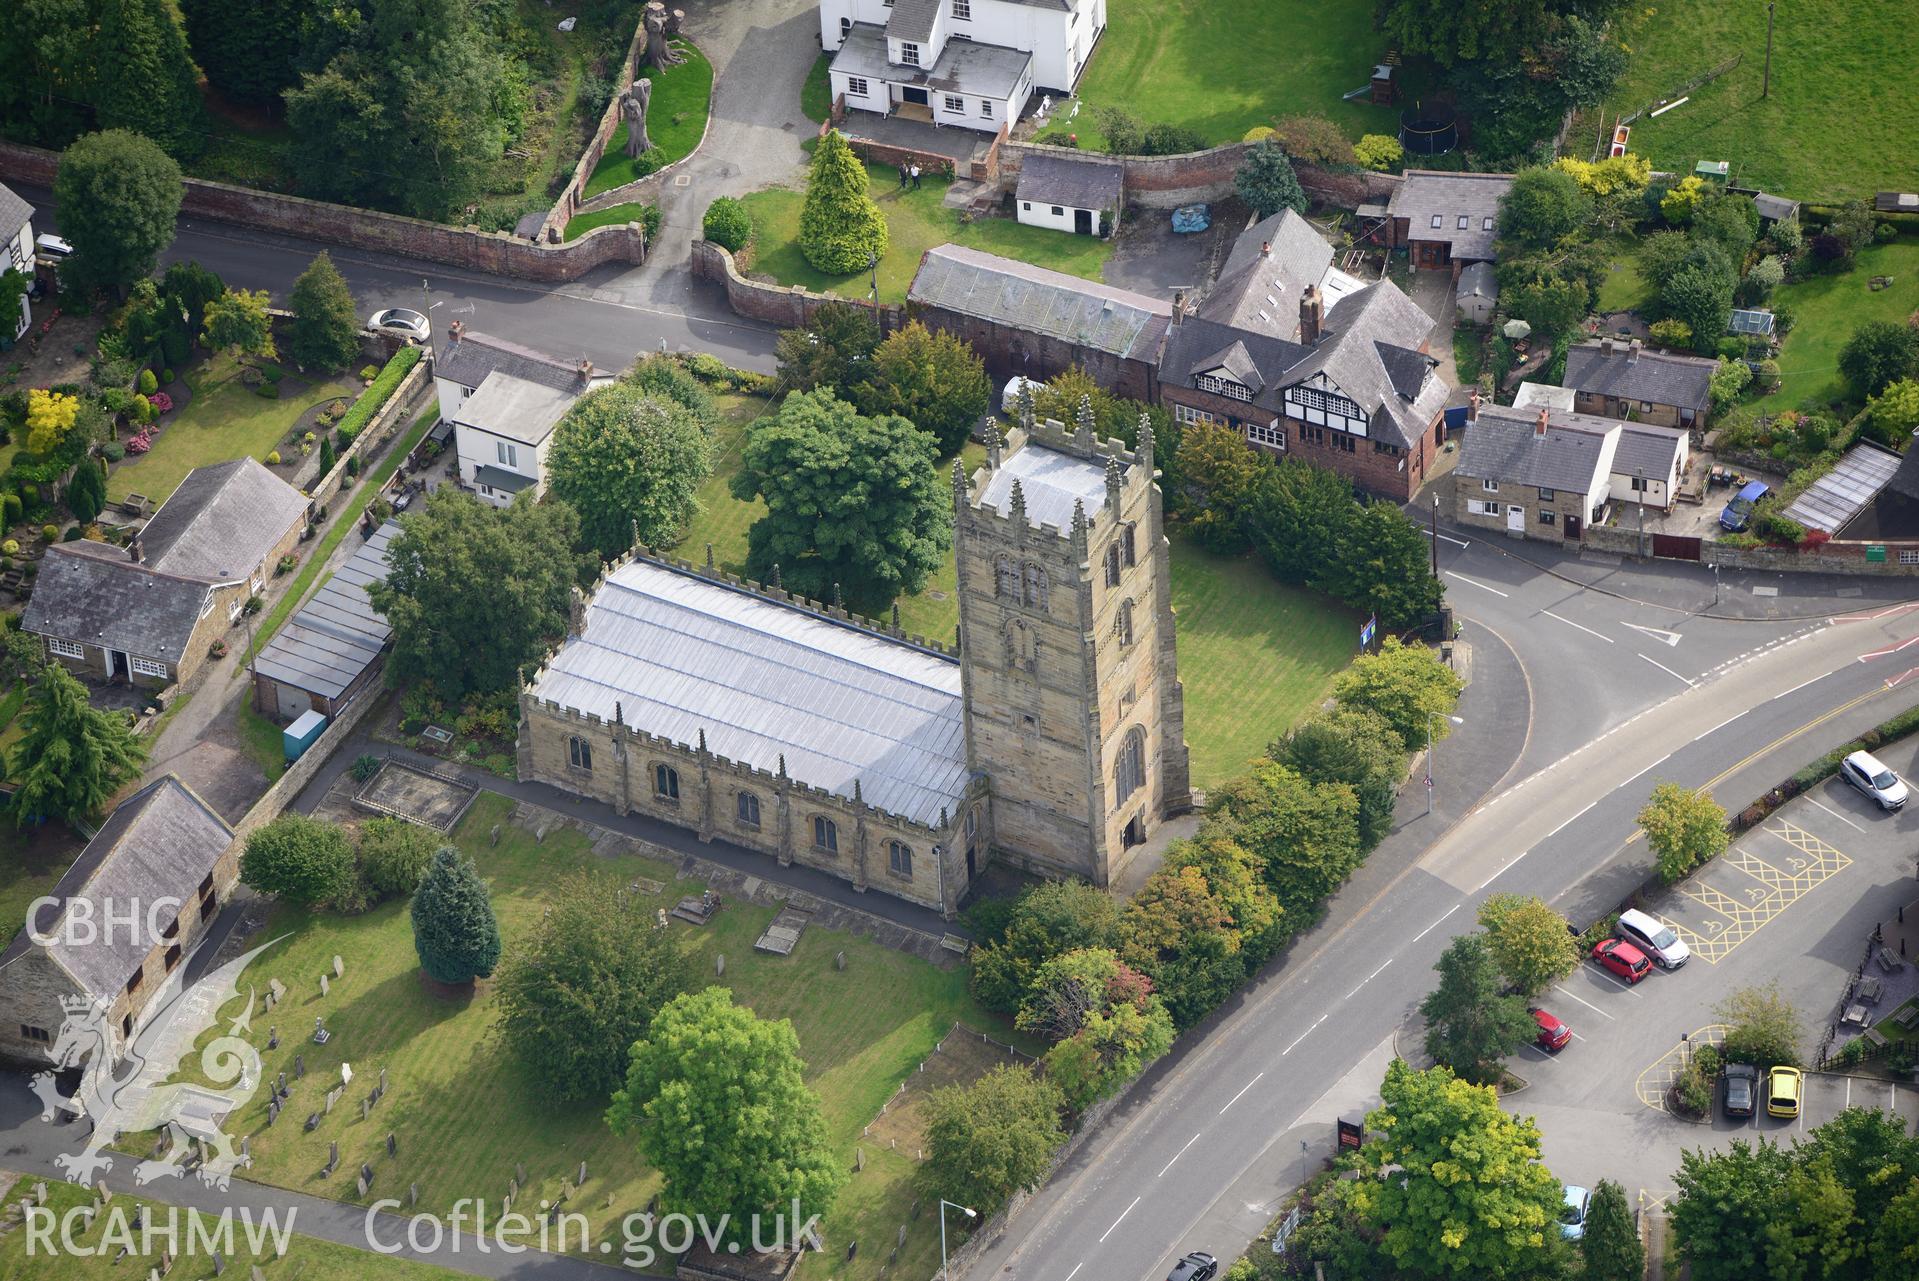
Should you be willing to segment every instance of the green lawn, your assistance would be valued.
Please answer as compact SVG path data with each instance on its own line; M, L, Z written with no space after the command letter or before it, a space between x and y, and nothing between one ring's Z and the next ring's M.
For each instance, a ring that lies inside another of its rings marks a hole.
M1322 114L1343 127L1354 140L1364 133L1396 133L1397 112L1365 100L1343 101L1342 94L1369 83L1372 69L1389 42L1372 29L1373 5L1362 0L1108 0L1108 25L1079 85L1080 116L1053 129L1077 134L1083 147L1098 148L1103 142L1089 112L1096 106L1120 107L1147 124L1162 122L1193 127L1210 145L1236 141L1252 128L1292 114Z
M818 124L823 124L829 119L832 107L831 86L829 69L834 55L823 52L809 71L801 89L801 110L806 118Z
M1597 309L1601 314L1638 310L1652 300L1651 290L1640 269L1638 249L1643 242L1631 236L1618 236L1603 242L1601 248L1605 251L1607 275L1600 288Z
M108 479L109 501L117 502L131 492L141 493L157 504L164 501L192 469L247 455L260 459L281 444L303 411L336 397L352 397L362 389L350 378L318 379L305 391L294 391L296 376L288 373L281 384L282 399L264 399L240 381L240 366L231 356L216 355L184 375L192 394L187 404L168 416L149 453L129 456L111 467Z
M1657 168L1688 174L1700 159L1730 161L1735 182L1821 202L1919 186L1919 97L1913 94L1910 69L1919 58L1919 24L1909 6L1874 0L1799 0L1777 6L1770 98L1761 99L1768 6L1758 0L1673 0L1639 12L1622 37L1633 54L1626 77L1604 108L1605 121L1666 95L1736 53L1745 55L1738 67L1655 119L1642 116L1633 126L1631 145ZM1600 122L1577 136L1572 150L1584 156Z
M870 191L888 221L890 244L878 267L878 286L883 303L903 300L925 249L951 242L1095 280L1111 250L1110 242L996 218L963 223L957 211L942 206L947 181L926 176L919 191L900 191L895 166L868 166ZM804 192L779 187L750 194L741 200L753 220L754 234L745 253L744 268L783 283L864 300L870 296L870 276L863 271L843 276L825 275L809 265L796 242Z
M1836 275L1818 275L1777 289L1770 305L1792 310L1796 324L1783 343L1780 354L1781 386L1777 394L1752 402L1773 413L1807 404L1824 405L1845 400L1848 396L1837 369L1838 352L1857 326L1875 320L1902 322L1919 307L1919 238L1903 237L1895 241L1869 246L1859 253L1852 271ZM1875 292L1867 284L1873 275L1892 275L1894 284Z
M673 45L685 55L685 62L663 73L657 68L643 68L644 75L653 82L647 113L647 136L660 153L658 168L689 156L704 135L712 90L713 70L705 56L689 42L676 40ZM634 159L624 153L629 130L624 122L618 125L602 157L588 181L584 195L589 198L646 176Z
M604 209L577 214L568 220L564 230L564 239L571 242L589 231L602 227L633 222L646 223L646 212L652 207L643 203L629 202L610 206Z
M212 1217L122 1194L86 1228L77 1220L72 1222L73 1253L60 1249L59 1217L52 1237L57 1253L49 1253L43 1243L31 1242L24 1227L0 1236L0 1275L15 1281L120 1281L147 1276L167 1252L176 1256L167 1281L206 1281L216 1275L212 1257L186 1251L181 1242L200 1241L211 1232L222 1251L227 1277L245 1277L255 1265L267 1281L450 1281L461 1273L295 1234L289 1239L284 1257L277 1257L270 1243L256 1255L250 1248L243 1219L234 1216L230 1252ZM71 1184L49 1181L46 1208L58 1216L94 1202L94 1193ZM140 1251L142 1233L129 1230L136 1207L144 1207L143 1221L155 1225L151 1255ZM28 1195L38 1179L29 1175L15 1186L11 1200ZM178 1213L178 1241L170 1245L165 1233L170 1215ZM284 1212L281 1221L291 1228L299 1227L297 1214ZM115 1258L123 1242L136 1247L127 1259ZM121 1216L113 1239L107 1240L111 1215ZM206 1226L190 1228L190 1219Z
M284 728L254 708L252 700L247 698L236 703L235 718L245 752L260 768L268 782L277 779L286 769L284 753Z
M27 908L35 899L49 892L83 847L84 841L63 823L52 822L16 829L10 818L0 825L0 938L10 942L26 921Z
M1360 616L1317 594L1278 584L1255 559L1214 557L1175 528L1172 539L1172 594L1176 617L1180 677L1184 687L1186 738L1190 746L1192 783L1208 788L1241 773L1246 763L1327 697L1332 679L1357 653Z
M629 1141L613 1136L602 1123L603 1104L560 1109L537 1101L534 1082L493 1036L490 985L469 1000L446 1000L422 989L405 904L393 902L352 918L276 907L261 938L290 935L253 964L246 981L260 987L276 976L289 986L288 1007L275 1016L285 1035L278 1051L265 1051L267 1028L258 1019L253 1034L269 1074L288 1069L293 1097L280 1124L266 1128L263 1096L237 1113L236 1132L250 1134L254 1179L341 1200L356 1201L352 1172L365 1160L376 1170L375 1197L418 1181L422 1211L446 1212L459 1197L500 1198L518 1161L530 1174L520 1204L555 1193L581 1160L588 1162L588 1181L571 1203L590 1215L595 1241L617 1233L619 1218L643 1208L658 1184ZM965 969L941 970L863 937L811 927L786 959L754 952L751 945L774 916L773 909L730 901L706 928L673 927L700 975L711 976L723 954L726 986L764 1017L790 1018L797 1029L810 1083L822 1096L830 1142L849 1164L861 1129L956 1020L1014 1039L969 997ZM488 881L508 949L536 923L557 877L582 867L604 877L608 894L642 876L665 884L661 895L641 895L633 907L636 924L701 885L677 879L675 866L633 856L601 857L576 832L553 832L541 843L509 821L510 801L482 793L454 835ZM892 1235L896 1222L851 1222L849 1212L893 1200L874 1185L892 1177L871 1164L827 1231L841 1246L854 1235L869 1243ZM350 1061L356 1078L340 1105L309 1135L299 1123L340 1079L339 1064ZM389 1072L389 1094L365 1122L358 1104L383 1067ZM318 977L337 953L347 968L327 998L318 995ZM913 1229L916 1256L934 1250L937 1225L924 1217ZM856 1269L833 1276L871 1278L884 1260L884 1251L868 1248ZM317 1177L330 1140L340 1143L341 1167L329 1180ZM322 1048L306 1036L314 1016L323 1015L334 1037ZM305 1055L306 1076L297 1082L290 1076L294 1053ZM384 1155L387 1132L397 1135L398 1159ZM844 951L848 967L836 970L834 954Z

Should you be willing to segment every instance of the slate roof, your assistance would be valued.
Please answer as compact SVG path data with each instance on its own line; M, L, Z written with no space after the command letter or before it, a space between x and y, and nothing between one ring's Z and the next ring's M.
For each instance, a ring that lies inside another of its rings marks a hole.
M1902 456L1871 441L1863 441L1846 453L1832 470L1817 480L1787 507L1783 514L1809 529L1818 529L1834 535L1868 507L1901 469Z
M1064 537L1070 534L1075 501L1080 502L1089 521L1105 506L1105 464L1036 444L1028 444L1002 461L1002 465L993 472L980 502L1010 516L1013 482L1019 481L1029 521L1035 528L1045 525L1055 526Z
M1408 219L1408 239L1449 242L1454 259L1493 260L1498 204L1511 185L1512 175L1408 170L1387 204L1390 217ZM1440 214L1440 227L1430 226L1433 214ZM1458 226L1459 215L1465 215L1468 224L1463 229ZM1486 219L1496 220L1489 228Z
M391 628L369 603L367 586L385 579L388 570L387 547L400 526L390 519L371 535L357 552L296 612L257 655L255 670L266 677L330 699L339 697L378 657L393 633Z
M1486 403L1466 432L1456 473L1465 478L1593 495L1608 485L1606 444L1620 426L1616 421L1584 415L1551 413L1546 436L1536 435L1537 410L1517 410Z
M1569 348L1562 384L1586 393L1704 411L1710 404L1710 376L1716 367L1716 361L1704 358L1669 354L1641 349L1635 357L1625 344L1615 344L1612 356L1605 355L1601 342L1587 342Z
M587 387L613 381L613 374L593 372L586 380L581 377L577 361L569 361L486 333L464 330L447 341L436 358L434 374L470 389L478 389L489 373L499 372L560 391L583 392Z
M209 581L156 572L150 566L133 563L124 549L87 541L50 545L42 559L34 590L23 614L22 629L31 633L127 651L133 654L177 664L184 652L210 591Z
M1887 212L1919 212L1919 193L1905 192L1880 192L1875 195L1874 206L1876 211Z
M1033 61L1029 52L1003 46L976 42L961 35L947 39L938 59L929 69L890 62L886 29L871 23L855 23L847 32L830 66L832 72L893 84L920 86L933 90L1006 100L1027 73Z
M1122 357L1150 362L1156 359L1171 318L1171 303L969 248L946 244L925 251L909 291L909 301L1045 335Z
M1380 281L1341 301L1326 313L1323 338L1284 377L1289 386L1322 372L1348 397L1369 413L1368 437L1411 448L1439 414L1449 393L1444 381L1432 373L1437 362L1417 349L1428 340L1434 324L1430 317L1390 281Z
M1462 269L1456 290L1456 298L1462 299L1472 297L1496 299L1499 292L1495 273L1491 263L1484 261L1473 261Z
M1278 416L1282 409L1282 393L1286 372L1310 353L1301 345L1263 333L1237 329L1219 322L1190 316L1170 331L1160 366L1161 383L1193 388L1195 376L1225 365L1231 370L1243 357L1255 377L1250 380L1235 370L1235 378L1255 391L1251 404Z
M864 802L929 826L937 824L942 807L956 815L967 781L958 660L653 562L635 559L612 571L588 605L582 633L565 641L533 684L533 697L614 721L617 706L625 723L677 743L694 745L703 731L711 752L773 773L783 756L792 779L850 800L857 780Z
M1792 199L1761 192L1754 195L1754 203L1762 218L1776 222L1790 220L1798 215L1800 208L1800 202Z
M557 389L496 371L488 374L476 390L462 402L453 415L456 427L470 426L497 436L536 447L548 438L560 419L577 399L578 385L570 389Z
M1121 201L1124 169L1116 164L1093 160L1072 160L1033 153L1023 160L1015 197L1021 201L1098 211L1118 208Z
M1652 424L1620 422L1621 432L1611 466L1612 473L1624 476L1640 475L1649 478L1664 479L1671 476L1687 433L1685 429L1664 427Z
M1307 220L1289 208L1252 226L1238 237L1225 265L1194 311L1198 317L1288 340L1297 337L1300 299L1306 287L1319 285L1331 267L1333 248Z
M18 234L19 229L31 219L35 209L29 203L5 185L0 183L0 238L9 239Z
M90 993L116 997L157 941L146 936L145 928L107 930L102 938L83 944L66 943L57 927L68 906L78 899L90 900L95 923L105 920L108 903L124 915L128 903L148 904L164 896L189 902L234 837L231 827L175 775L169 774L139 790L117 807L48 895L60 902L41 906L35 924L41 934L55 936L46 950ZM24 927L0 956L0 967L10 964L35 946ZM164 930L167 918L162 914L159 922Z
M885 31L890 38L913 42L924 42L931 39L936 19L945 0L893 0L888 17Z
M139 534L146 564L161 572L219 582L237 580L259 565L289 531L305 519L310 500L255 459L244 457L192 470Z

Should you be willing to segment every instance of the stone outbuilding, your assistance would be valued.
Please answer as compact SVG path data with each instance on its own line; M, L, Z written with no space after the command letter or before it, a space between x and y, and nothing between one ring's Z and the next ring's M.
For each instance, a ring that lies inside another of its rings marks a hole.
M1117 229L1123 198L1124 167L1114 162L1094 159L1078 160L1029 152L1021 164L1015 195L1018 222L1079 234L1107 236Z

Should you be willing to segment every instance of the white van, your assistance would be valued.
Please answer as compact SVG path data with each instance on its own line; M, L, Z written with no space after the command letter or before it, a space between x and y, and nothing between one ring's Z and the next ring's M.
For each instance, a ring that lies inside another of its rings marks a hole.
M1634 908L1621 913L1617 925L1616 933L1637 947L1663 969L1674 970L1683 966L1690 957L1690 950L1674 930L1646 913Z

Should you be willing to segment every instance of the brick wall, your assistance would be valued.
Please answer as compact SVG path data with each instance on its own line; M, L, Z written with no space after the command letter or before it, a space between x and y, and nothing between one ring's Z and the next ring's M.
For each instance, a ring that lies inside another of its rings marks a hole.
M645 234L634 224L595 229L574 242L558 245L537 244L505 233L483 232L394 215L188 178L181 214L336 245L383 252L491 274L542 282L568 282L605 263L640 264L645 258ZM58 153L0 142L0 180L51 186L58 166Z
M1235 143L1208 150L1171 156L1108 156L1098 152L1100 159L1117 160L1123 169L1126 202L1148 208L1169 209L1191 203L1218 200L1232 194L1234 177L1252 144ZM1397 176L1367 172L1334 173L1306 163L1294 165L1304 191L1318 201L1344 208L1356 208L1360 203L1387 200L1400 182ZM1001 186L1011 191L1027 154L1049 155L1071 159L1083 154L1075 149L1037 143L1008 141L1000 148L999 163Z
M821 305L831 302L846 302L850 300L811 292L799 286L786 286L750 280L740 274L732 254L719 244L701 239L691 241L691 271L695 278L719 282L724 287L730 308L738 315L762 321L780 328L793 328L805 325ZM882 332L890 332L904 325L904 312L897 304L880 308Z
M336 458L335 468L323 477L314 477L318 464L317 449L310 468L296 475L296 483L308 493L316 506L329 504L340 491L347 475L348 459L360 458L363 475L369 459L404 425L411 422L431 380L432 352L429 347L425 358L415 363L384 405L355 437L351 445Z
M1040 334L922 304L908 304L908 314L933 329L951 333L972 345L998 383L1020 374L1043 382L1075 365L1082 366L1095 381L1120 397L1150 402L1157 396L1157 369L1154 361L1127 358L1048 335Z

